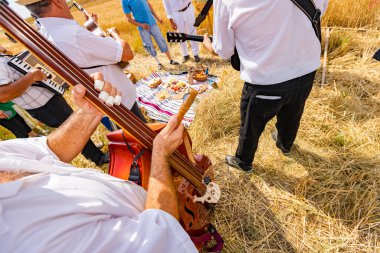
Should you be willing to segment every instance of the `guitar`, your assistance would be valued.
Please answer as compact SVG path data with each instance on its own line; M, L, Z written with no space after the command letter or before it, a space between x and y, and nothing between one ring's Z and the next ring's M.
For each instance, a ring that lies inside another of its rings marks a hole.
M72 6L70 6L70 8L73 6L77 8L77 9L85 14L88 18L88 20L84 23L84 27L91 32L100 37L109 37L110 35L108 31L104 31L99 25L85 9L80 5L77 2L73 1ZM126 68L129 64L128 62L124 62L122 61L117 64L123 69Z
M108 36L108 33L105 32L85 9L80 5L74 1L73 1L71 7L70 5L70 9L72 6L76 7L79 11L83 12L88 18L88 19L84 24L85 28L92 32L96 35L100 37L104 37Z
M188 40L192 41L203 42L204 38L203 36L193 35L183 33L173 32L167 32L167 41L170 43L175 42L179 43L180 42L184 42ZM231 64L234 69L238 71L240 71L240 60L239 55L237 51L236 46L234 52L234 53L231 58ZM209 37L211 41L212 41L212 37Z

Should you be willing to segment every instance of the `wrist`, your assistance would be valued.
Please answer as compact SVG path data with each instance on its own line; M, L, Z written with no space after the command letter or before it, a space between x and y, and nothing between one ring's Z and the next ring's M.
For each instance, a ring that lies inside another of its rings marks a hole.
M101 119L103 116L103 114L99 112L90 110L87 110L80 108L76 113L80 118L82 122L86 123L84 124L89 124L93 123L98 124L100 123Z

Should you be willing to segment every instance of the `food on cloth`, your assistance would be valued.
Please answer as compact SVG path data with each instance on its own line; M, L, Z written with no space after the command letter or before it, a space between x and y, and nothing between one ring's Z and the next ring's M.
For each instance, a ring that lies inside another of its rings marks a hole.
M187 92L188 88L188 84L185 83L185 82L178 80L174 78L170 78L167 83L167 88L171 90L176 93L178 93Z
M166 99L170 97L170 93L168 91L164 90L165 91L161 91L156 94L156 97L158 101L161 101Z
M163 81L159 78L155 78L153 79L152 79L148 82L148 86L151 88L157 88L162 82Z
M183 100L184 96L188 93L178 93L172 96L173 101L174 100Z
M200 85L199 85L198 89L197 89L199 94L200 94L208 90L208 85L206 84L202 84Z
M198 71L200 72L196 72L193 77L196 81L200 82L204 82L208 79L208 75L203 71Z

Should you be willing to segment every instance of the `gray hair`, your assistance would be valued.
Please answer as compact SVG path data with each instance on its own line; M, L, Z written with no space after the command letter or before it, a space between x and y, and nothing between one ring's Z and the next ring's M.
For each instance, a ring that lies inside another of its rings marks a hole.
M38 17L40 17L50 9L51 5L51 0L43 0L26 6L27 9L34 15Z

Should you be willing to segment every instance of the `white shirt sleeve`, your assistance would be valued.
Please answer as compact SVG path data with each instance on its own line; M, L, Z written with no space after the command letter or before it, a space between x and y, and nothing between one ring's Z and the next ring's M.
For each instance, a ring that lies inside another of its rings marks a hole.
M78 29L76 36L76 43L78 47L82 54L82 58L87 61L87 66L80 66L83 67L90 67L102 65L108 65L117 63L121 61L123 50L122 46L116 41L110 37L99 37L85 29Z
M26 158L36 160L42 160L48 157L50 161L52 159L58 161L60 160L55 154L49 147L47 143L47 137L38 137L36 138L28 138L24 139L22 138L18 139L14 139L0 142L0 156L3 157L9 156ZM0 160L1 162L1 157Z
M326 14L325 13L327 10L328 5L329 1L328 0L324 0L323 4L322 13L322 14Z
M213 48L216 53L221 57L225 59L230 58L234 54L235 42L235 36L234 31L230 23L230 14L227 6L220 0L214 0L214 27L213 44Z
M163 0L164 7L166 11L168 19L173 19L173 15L172 17L173 10L171 9L170 0Z
M6 64L7 64L5 60L3 59L1 59L0 62L0 86L3 85L5 85L11 83L12 81L9 75Z
M169 214L161 210L152 210L146 210L139 214L138 216L131 219L127 218L126 223L122 222L125 229L125 239L128 243L125 248L125 252L145 253L156 252L175 253L179 252L184 253L194 253L198 252L196 248L188 235L181 226L180 223ZM119 240L124 238L119 238Z

